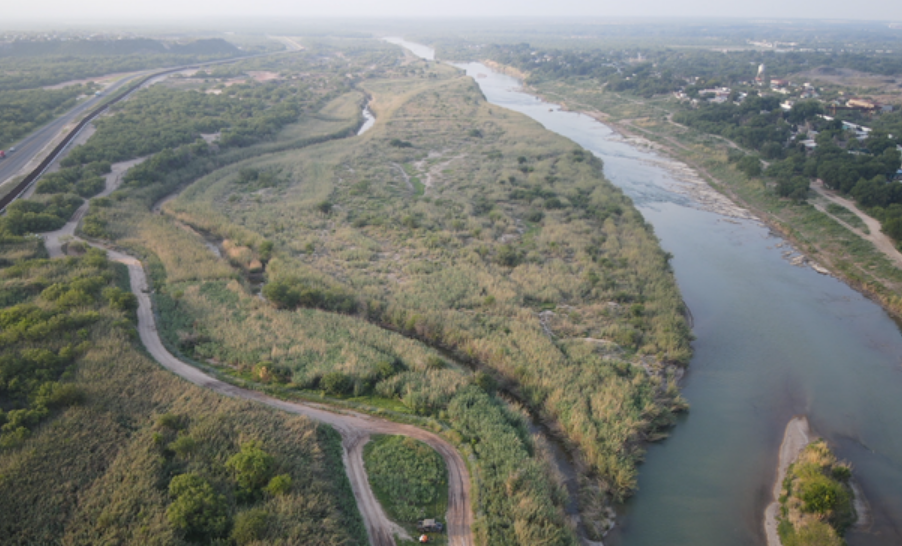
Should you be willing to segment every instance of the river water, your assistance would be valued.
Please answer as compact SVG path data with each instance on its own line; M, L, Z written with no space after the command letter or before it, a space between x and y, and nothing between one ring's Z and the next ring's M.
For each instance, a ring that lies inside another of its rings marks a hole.
M589 117L565 111L518 90L519 82L477 63L457 65L475 78L490 103L526 114L550 130L566 136L603 159L605 175L628 194L659 236L662 246L674 256L672 264L684 298L694 317L694 354L681 388L691 407L666 440L650 446L640 472L638 493L619 509L618 527L604 540L607 546L736 546L764 544L763 515L775 477L778 449L786 424L793 415L807 415L815 433L827 439L841 458L849 460L871 506L871 524L846 534L851 546L902 545L902 336L898 325L877 305L838 280L789 263L783 254L789 245L757 221L731 218L703 210L690 197L672 190L678 182L655 154L626 142L606 126Z

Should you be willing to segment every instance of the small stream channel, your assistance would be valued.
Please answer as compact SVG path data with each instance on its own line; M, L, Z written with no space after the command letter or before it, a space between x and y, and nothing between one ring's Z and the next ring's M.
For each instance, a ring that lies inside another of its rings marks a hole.
M376 119L374 115L371 111L368 104L363 107L362 114L364 122L356 134L359 136L365 133L375 125Z
M871 506L873 520L867 528L849 531L846 538L851 546L897 546L902 543L902 375L902 338L898 324L880 307L838 280L790 263L783 254L789 245L756 220L730 218L705 209L690 196L673 190L680 183L655 153L635 147L598 121L542 101L521 91L519 82L478 63L457 65L474 78L490 103L522 113L589 150L603 160L605 176L626 192L654 228L664 249L674 254L672 264L685 301L694 314L694 355L681 388L691 407L667 440L651 445L640 471L639 492L619 509L618 527L604 540L608 546L759 546L764 544L763 515L775 477L778 448L787 422L793 415L807 415L815 433L827 439L841 458L849 460ZM391 39L417 54L426 46Z

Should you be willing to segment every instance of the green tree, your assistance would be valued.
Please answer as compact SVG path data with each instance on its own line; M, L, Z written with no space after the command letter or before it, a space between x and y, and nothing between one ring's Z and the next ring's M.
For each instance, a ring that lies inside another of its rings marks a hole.
M760 160L754 156L749 155L745 156L737 162L737 168L748 176L751 177L755 177L760 176L762 169Z
M808 120L816 118L819 114L823 114L824 110L823 106L818 100L809 100L805 101L800 101L794 104L787 115L787 121L794 124L802 123Z
M239 495L246 500L253 499L268 482L272 476L275 459L263 450L255 440L242 445L240 452L230 457L226 463L226 467L233 472L235 480L239 487Z
M169 493L174 499L167 510L167 518L174 527L186 533L189 539L207 539L223 535L228 529L230 521L226 500L224 496L217 493L209 482L198 474L188 473L174 477L169 486Z
M269 240L264 240L259 247L259 253L261 261L268 262L271 258L274 247L274 243Z

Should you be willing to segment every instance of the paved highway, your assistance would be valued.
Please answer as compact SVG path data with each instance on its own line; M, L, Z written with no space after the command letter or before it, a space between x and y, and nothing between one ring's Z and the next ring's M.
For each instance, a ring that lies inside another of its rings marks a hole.
M103 96L94 96L74 107L65 114L37 130L19 142L14 144L16 151L12 153L8 153L5 159L0 160L0 184L4 185L17 175L23 175L27 173L25 167L31 164L36 165L39 160L39 154L62 133L63 129L78 122L85 114L105 100L112 94L143 76L160 70L160 69L141 71L125 77L103 90Z
M117 91L150 74L168 70L177 71L178 67L170 69L160 67L134 73L121 79L105 89L102 96L94 96L74 107L67 113L34 132L19 142L12 145L17 151L7 154L6 159L0 159L0 195L13 186L4 187L15 177L28 174L44 158L42 151L49 152L54 147L50 144L58 142L66 132L67 126L73 126L87 114ZM235 57L185 65L181 68L197 68L234 62L264 56L295 52L304 48L288 38L278 38L287 46L288 50ZM154 78L146 84L157 82L159 78Z

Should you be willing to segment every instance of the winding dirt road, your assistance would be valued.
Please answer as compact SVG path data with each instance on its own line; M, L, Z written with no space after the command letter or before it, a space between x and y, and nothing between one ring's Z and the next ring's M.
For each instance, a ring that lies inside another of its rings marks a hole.
M126 254L89 243L107 251L110 259L125 264L128 268L132 290L138 300L138 331L142 342L151 356L165 368L196 385L210 389L226 396L254 401L279 410L307 417L334 427L342 435L343 461L372 546L395 546L395 534L405 539L410 538L400 526L389 520L370 488L363 461L363 447L369 440L371 435L376 433L408 436L431 446L444 459L448 472L448 511L446 515L448 540L452 546L472 546L474 542L472 532L473 516L470 499L470 479L464 460L453 446L438 435L410 425L401 424L350 411L340 412L319 404L283 401L252 390L244 389L217 379L178 359L165 348L157 331L146 274L140 261ZM62 229L44 234L45 244L52 258L64 256L61 239L73 236L77 224L84 215L88 206L86 202ZM108 194L118 186L123 171L135 163L114 165L114 172L107 177L107 190L101 195Z

